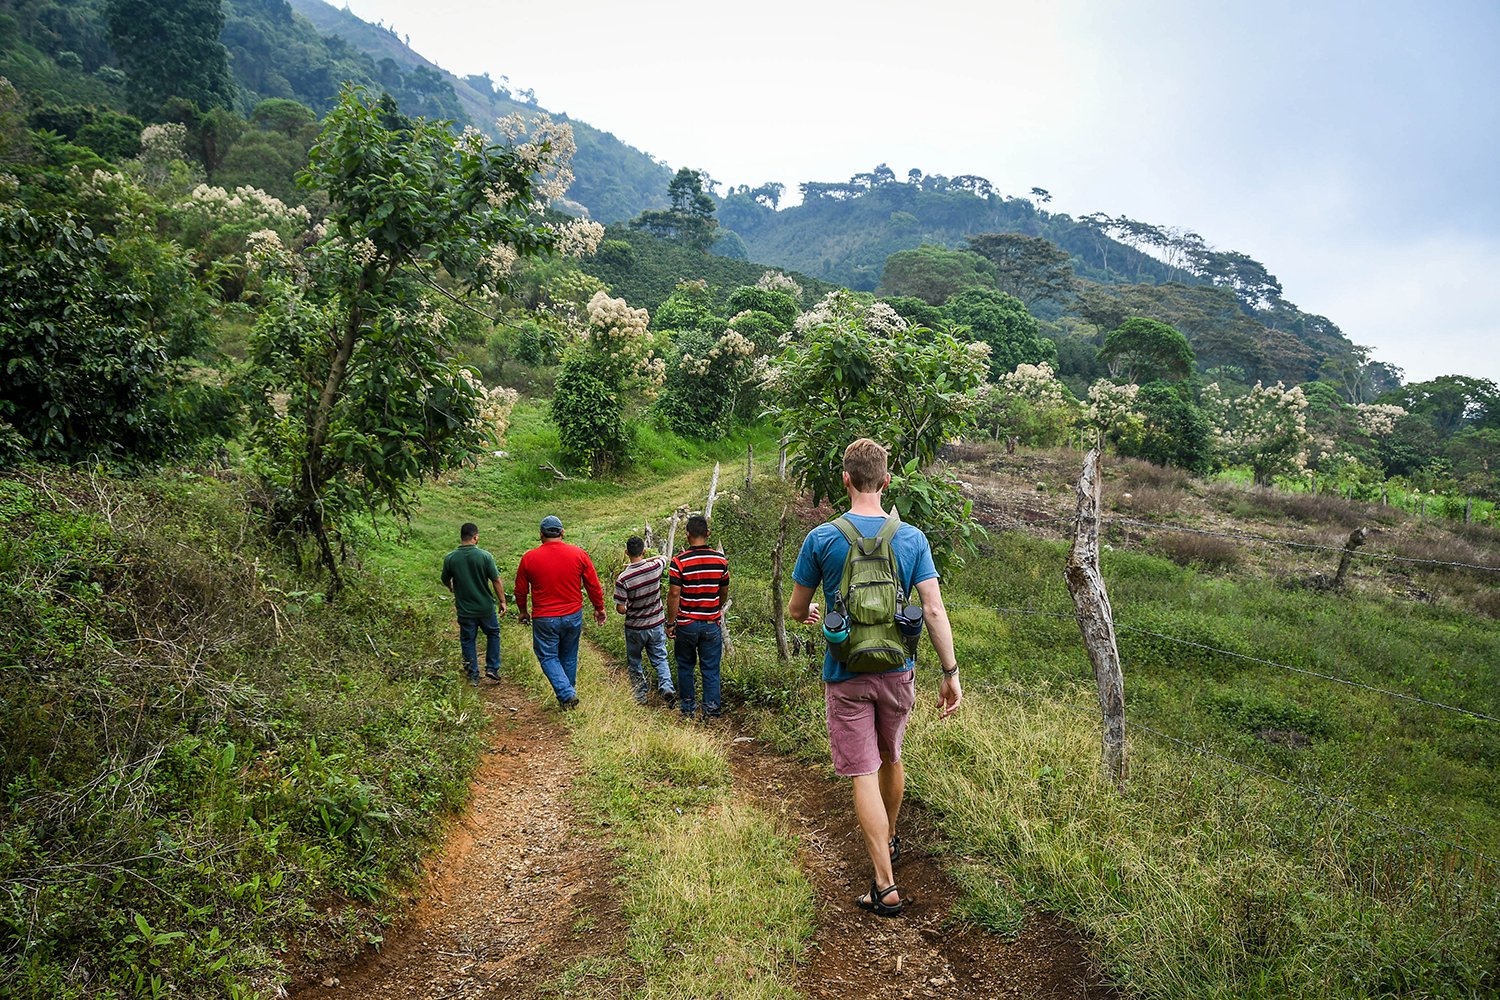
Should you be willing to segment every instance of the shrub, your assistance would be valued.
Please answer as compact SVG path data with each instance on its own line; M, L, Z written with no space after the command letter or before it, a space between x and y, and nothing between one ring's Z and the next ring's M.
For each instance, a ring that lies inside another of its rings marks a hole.
M1169 558L1181 565L1198 565L1215 569L1225 569L1235 566L1241 560L1241 544L1232 540L1186 532L1173 532L1159 536L1155 541L1155 546Z

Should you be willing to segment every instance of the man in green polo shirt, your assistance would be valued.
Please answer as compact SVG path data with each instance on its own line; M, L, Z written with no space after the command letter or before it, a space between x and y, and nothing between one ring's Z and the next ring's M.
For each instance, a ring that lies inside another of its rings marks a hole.
M491 554L478 546L479 528L471 522L460 527L460 546L444 557L441 582L453 593L463 656L469 682L476 685L480 682L477 655L477 631L482 628L486 636L486 676L498 682L501 657L499 624L496 607L501 615L508 609L497 565Z

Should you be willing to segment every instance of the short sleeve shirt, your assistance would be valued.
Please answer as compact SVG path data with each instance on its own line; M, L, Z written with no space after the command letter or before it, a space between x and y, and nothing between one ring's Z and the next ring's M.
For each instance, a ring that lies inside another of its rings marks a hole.
M826 607L831 607L834 593L842 581L844 564L850 545L836 525L828 522L814 528L805 538L793 571L793 581L800 585L816 589L821 586ZM930 545L923 531L903 522L891 542L901 586L909 594L913 593L918 584L938 577ZM834 658L831 651L825 651L823 681L837 683L860 675L848 670ZM875 537L884 524L885 518L871 515L848 515L862 537ZM914 669L914 660L910 658L894 671Z
M729 567L725 555L709 546L704 545L687 548L672 559L669 570L669 585L681 588L676 625L692 621L715 621L721 614L720 589L730 581Z
M625 604L625 628L638 630L656 628L664 623L665 617L661 593L661 581L667 559L658 555L627 566L615 581L614 598L616 604Z
M475 545L463 545L448 554L443 561L442 582L452 586L457 617L484 617L496 610L497 604L493 583L499 579L498 568L491 554Z

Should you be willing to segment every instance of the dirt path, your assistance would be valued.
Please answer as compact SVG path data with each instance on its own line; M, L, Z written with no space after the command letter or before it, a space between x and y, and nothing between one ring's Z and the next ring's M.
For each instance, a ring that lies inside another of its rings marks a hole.
M617 954L626 934L605 843L584 833L573 808L572 786L579 767L555 718L510 681L482 690L495 727L474 779L474 794L468 809L433 860L412 912L387 932L385 945L293 988L294 1000L345 998L459 1000L539 997L564 968L587 956ZM1014 942L950 921L949 910L961 891L920 845L932 841L919 809L908 805L901 822L908 853L898 868L899 883L917 902L901 918L886 920L859 910L851 900L867 887L868 863L844 783L828 780L822 767L799 763L729 731L735 790L783 820L801 842L801 860L817 894L817 931L797 985L810 1000L871 997L1005 997L1077 1000L1118 996L1090 965L1076 931L1048 915L1031 916Z
M1047 914L1029 915L1019 936L1012 943L982 930L951 924L950 907L962 893L939 865L919 848L932 837L919 809L909 803L903 810L900 830L906 849L896 873L903 892L917 901L902 917L886 919L861 911L852 900L868 888L869 861L852 809L847 783L829 780L821 767L799 763L761 747L760 742L742 737L733 743L732 760L736 787L782 817L802 842L803 866L817 891L817 925L810 957L799 978L799 991L813 1000L862 997L1004 997L1073 1000L1119 997L1088 960L1077 932Z
M296 1000L423 998L427 1000L533 997L568 964L607 949L624 937L618 904L609 882L614 872L603 843L584 834L572 807L571 788L579 766L568 750L566 731L515 684L508 681L482 688L483 701L495 724L473 781L473 800L431 863L417 903L403 921L389 929L383 949L365 953L346 966L292 989Z

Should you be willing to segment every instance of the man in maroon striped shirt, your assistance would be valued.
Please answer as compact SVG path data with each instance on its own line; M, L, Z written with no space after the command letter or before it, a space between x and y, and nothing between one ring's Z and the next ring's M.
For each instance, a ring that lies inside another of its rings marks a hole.
M718 718L721 711L720 665L723 643L720 620L729 584L729 568L725 555L708 545L709 525L704 515L693 515L685 522L689 547L671 560L667 609L667 636L673 639L678 676L677 689L681 713L690 718L696 714L696 669L701 670L703 685L702 713L705 719Z
M627 661L635 700L646 705L651 687L642 668L642 653L646 653L657 676L658 692L668 704L676 703L676 697L666 651L665 618L661 593L661 581L667 558L661 556L645 557L645 541L636 535L627 539L626 552L629 564L617 578L614 591L616 609L624 618Z

